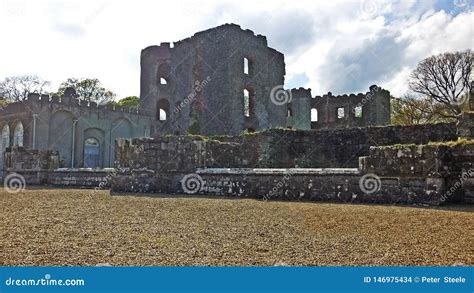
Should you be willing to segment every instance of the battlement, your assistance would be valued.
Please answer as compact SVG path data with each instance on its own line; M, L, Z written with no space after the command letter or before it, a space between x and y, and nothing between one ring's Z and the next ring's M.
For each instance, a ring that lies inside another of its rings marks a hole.
M334 95L330 92L321 96L316 96L312 98L317 99L321 99L325 98L336 99L345 99L349 98L353 99L355 98L359 99L363 99L367 97L369 95L373 95L375 94L384 96L386 95L390 96L390 92L376 85L372 85L369 89L369 91L365 93L361 93L353 94L355 93L339 95Z
M292 95L295 96L295 95L299 97L308 97L308 95L311 99L311 88L306 88L308 89L301 87L297 88L294 88L290 89Z
M24 101L21 101L7 104L2 110L3 110L2 114L8 114L9 112L16 113L19 108L33 109L47 107L53 107L54 105L61 106L65 106L82 108L87 109L100 111L117 112L121 112L134 115L142 115L137 107L122 107L114 105L98 105L96 102L81 100L75 97L69 96L57 97L59 96L52 96L45 94L41 95L37 93L30 93Z

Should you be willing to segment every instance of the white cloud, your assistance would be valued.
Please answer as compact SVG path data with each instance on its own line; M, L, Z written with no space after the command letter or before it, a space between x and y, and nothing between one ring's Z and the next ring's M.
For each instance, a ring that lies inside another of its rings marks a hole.
M116 91L120 97L139 94L139 61L141 49L150 45L186 38L198 31L227 22L233 22L268 37L269 45L286 54L287 80L306 82L298 86L312 87L314 95L332 91L336 93L367 90L369 85L378 83L400 96L406 89L406 78L418 61L430 55L446 51L462 50L473 47L473 12L461 11L456 7L436 11L435 1L398 1L366 0L362 2L346 1L256 1L245 5L236 0L223 1L117 1L67 0L45 1L23 0L0 0L0 32L3 41L0 57L0 77L23 74L37 74L53 82L53 88L69 77L97 77L108 87Z

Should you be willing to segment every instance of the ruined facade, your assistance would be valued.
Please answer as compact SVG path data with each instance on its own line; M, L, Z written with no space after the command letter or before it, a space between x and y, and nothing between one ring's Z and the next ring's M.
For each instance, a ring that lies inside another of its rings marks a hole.
M242 30L238 25L225 25L197 33L193 37L176 42L172 48L169 43L163 43L159 46L152 46L143 50L141 56L141 84L140 89L141 107L150 111L149 114L156 117L156 130L161 133L194 134L238 134L247 129L253 130L278 127L285 124L286 109L272 103L270 99L271 89L284 83L285 67L283 54L267 46L266 36L256 35L250 30Z
M404 126L390 126L390 92L373 84L366 93L334 96L330 93L314 97L309 88L284 89L285 68L284 55L268 46L266 38L231 23L195 34L188 39L146 48L141 52L140 104L138 108L119 108L80 101L71 88L61 99L29 94L27 101L10 104L0 111L0 169L21 174L29 184L110 188L115 192L150 192L204 194L223 196L240 196L264 199L316 200L439 205L451 201L474 202L474 115L471 110L461 115L458 123ZM474 100L469 103L473 110Z
M69 90L66 96L59 98L52 98L47 95L30 94L25 101L13 103L0 110L0 129L2 133L2 139L0 143L0 169L4 170L5 151L12 148L19 148L45 150L52 150L58 152L58 167L77 168L99 168L110 167L114 165L114 141L118 138L128 138L149 136L150 126L150 118L141 114L134 109L98 105L93 102L87 102L78 100L73 91Z
M359 127L382 125L386 125L390 124L390 92L374 85L364 94L360 93L356 95L355 94L338 96L334 96L330 93L322 96L316 96L311 102L311 128L313 129Z
M130 138L169 134L232 135L274 128L313 129L329 129L389 124L390 116L389 92L374 86L365 94L337 96L327 95L313 97L310 88L284 89L285 77L285 64L283 54L268 46L266 37L232 24L228 24L197 33L192 37L173 43L164 43L144 49L141 54L140 109L118 108L80 101L72 88L63 97L55 98L31 94L26 101L10 104L0 111L0 128L2 135L0 146L0 170L4 169L4 153L7 148L15 146L30 149L51 150L59 152L59 163L61 167L78 168L88 167L93 168L113 167L114 163L114 141L118 138Z
M284 55L272 48L268 47L266 37L261 35L255 35L251 30L242 30L239 25L228 24L197 33L192 37L173 43L162 43L158 46L152 46L143 50L141 56L140 104L143 111L147 112L150 117L155 117L154 132L174 134L237 135L245 131L254 131L282 127L301 129L350 127L388 124L390 120L390 93L373 85L367 94L334 97L330 95L313 97L310 89L299 88L285 90L283 86L285 82L285 68Z

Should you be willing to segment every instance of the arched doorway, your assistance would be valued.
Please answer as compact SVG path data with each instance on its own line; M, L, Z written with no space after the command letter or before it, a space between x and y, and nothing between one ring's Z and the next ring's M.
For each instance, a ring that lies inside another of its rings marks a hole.
M100 167L100 145L98 140L94 138L87 138L84 143L84 167L89 168L95 168Z

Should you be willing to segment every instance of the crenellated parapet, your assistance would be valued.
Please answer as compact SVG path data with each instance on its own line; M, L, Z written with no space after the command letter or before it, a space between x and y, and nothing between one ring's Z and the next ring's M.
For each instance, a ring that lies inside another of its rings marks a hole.
M334 96L331 92L321 96L315 96L311 102L311 108L312 116L311 121L313 129L330 128L336 128L359 127L381 125L386 125L390 123L390 92L373 84L366 93L348 94Z
M112 105L99 105L95 102L80 100L73 89L67 89L64 95L60 96L30 93L24 101L9 104L0 111L0 127L2 134L4 146L9 147L13 145L30 149L41 150L48 149L58 151L62 167L107 167L112 165L114 160L112 155L114 151L112 142L117 138L123 137L128 138L150 136L152 123L150 117L142 114L137 108L123 107ZM95 146L94 154L97 159L90 159L88 154L92 151L87 149L90 145Z
M69 96L65 96L61 97L57 96L52 96L45 94L30 93L25 100L17 102L10 103L1 109L3 115L14 114L18 114L18 111L24 111L37 112L44 108L52 109L57 107L76 108L79 110L84 110L108 112L122 113L134 115L140 115L142 114L137 107L122 107L111 104L100 105L92 101L81 100L75 97Z

